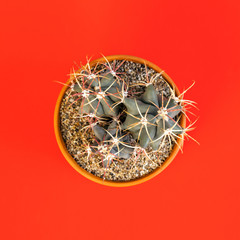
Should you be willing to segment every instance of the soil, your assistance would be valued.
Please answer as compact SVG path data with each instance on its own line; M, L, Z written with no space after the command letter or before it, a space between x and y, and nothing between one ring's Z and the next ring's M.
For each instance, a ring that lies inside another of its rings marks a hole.
M79 111L81 103L78 96L73 96L76 94L70 86L63 97L60 109L60 127L62 135L68 151L75 160L82 168L95 175L106 180L117 181L128 181L136 179L148 174L160 166L169 156L174 145L174 141L166 138L159 152L153 152L149 146L145 151L135 152L128 160L123 160L115 159L107 168L103 167L100 156L94 155L89 157L82 147L93 143L94 134L91 128L84 128L89 124L85 117L80 116ZM156 73L153 69L148 68L146 69L145 65L129 61L116 60L110 63L112 67L118 66L122 63L121 67L116 71L123 74L118 75L124 80L129 82L129 91L130 93L128 97L136 97L140 95L144 92L144 86L135 85L146 81L146 71L149 79ZM158 92L162 94L166 97L170 97L170 90L168 85L162 76L156 78L153 84ZM97 71L103 69L103 65L97 65Z

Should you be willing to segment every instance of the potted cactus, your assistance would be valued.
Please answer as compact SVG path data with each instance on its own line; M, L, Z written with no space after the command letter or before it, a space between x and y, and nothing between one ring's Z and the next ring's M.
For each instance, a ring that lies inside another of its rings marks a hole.
M111 186L129 186L143 182L155 176L168 166L182 146L184 136L189 136L187 132L191 129L192 123L186 128L187 106L194 106L194 102L182 99L184 93L180 94L176 86L167 74L155 65L145 60L136 57L121 55L100 58L91 62L89 61L77 71L73 71L70 79L63 88L56 105L54 122L56 137L61 150L68 161L79 173L96 182Z

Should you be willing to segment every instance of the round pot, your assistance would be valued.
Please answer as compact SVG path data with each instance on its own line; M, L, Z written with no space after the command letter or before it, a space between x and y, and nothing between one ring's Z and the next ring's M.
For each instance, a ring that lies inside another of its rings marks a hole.
M183 140L179 138L177 140L177 144L175 144L169 157L165 160L163 164L150 173L138 179L129 181L123 182L104 180L88 172L79 166L67 150L66 146L62 137L60 129L60 119L59 114L61 102L66 90L68 89L68 86L64 86L61 91L58 97L56 104L54 115L54 128L57 142L62 153L70 165L78 172L85 177L97 183L104 185L116 187L122 187L131 186L142 183L149 180L157 175L163 171L173 160L177 154L179 150L179 146L182 146ZM114 60L124 60L136 62L141 64L145 64L149 67L153 69L157 72L161 72L162 71L159 67L152 63L148 61L138 57L126 55L113 55L111 56L107 56L106 59L110 62ZM177 97L180 93L177 87L171 78L163 71L162 75L166 81L170 84L171 87L175 89ZM104 58L100 58L90 62L90 66L94 66L98 62L107 62ZM185 128L186 124L186 117L182 114L180 122L181 127ZM69 79L66 84L70 83L72 79Z

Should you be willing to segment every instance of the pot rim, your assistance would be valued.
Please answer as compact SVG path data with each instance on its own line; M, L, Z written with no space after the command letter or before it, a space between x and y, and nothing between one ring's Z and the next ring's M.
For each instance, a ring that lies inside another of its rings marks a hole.
M54 113L54 129L57 142L60 149L63 155L70 165L79 173L88 179L100 184L107 186L118 187L124 187L136 185L147 181L151 179L161 173L173 160L176 156L180 148L183 144L183 139L177 138L177 144L175 144L169 156L160 167L158 167L154 170L148 174L140 178L124 182L116 181L105 180L90 173L82 168L73 158L67 150L66 146L62 137L60 129L60 121L59 114L61 102L66 90L67 90L69 86L63 86L57 100ZM90 62L90 66L94 66L98 62L106 62L105 58L110 62L114 60L124 60L131 61L139 63L144 64L153 69L157 72L162 72L161 68L147 60L138 57L127 55L109 55L111 56L102 57L94 60ZM180 93L177 87L171 78L163 71L162 75L172 88L174 88L177 97ZM186 117L183 113L180 120L180 124L184 129L186 126ZM72 81L72 77L65 83L67 85Z

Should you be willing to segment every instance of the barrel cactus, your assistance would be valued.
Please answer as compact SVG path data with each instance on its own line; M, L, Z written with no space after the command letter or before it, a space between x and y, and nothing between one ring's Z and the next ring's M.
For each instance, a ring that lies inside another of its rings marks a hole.
M75 77L73 83L72 88L80 98L76 99L81 101L81 106L79 113L81 117L87 117L89 120L89 126L94 134L96 140L93 144L86 146L86 151L89 156L93 154L101 157L103 167L107 168L115 160L126 161L139 150L144 152L151 151L159 151L166 138L177 143L176 139L183 137L190 128L182 128L180 124L181 113L186 114L185 106L193 104L193 102L184 102L181 96L176 96L174 90L169 86L171 92L170 97L164 96L163 92L157 90L153 83L155 78L161 76L159 73L146 81L143 85L143 93L139 96L132 96L128 95L129 83L120 78L119 67L114 68L104 62L104 69L97 71L97 66L93 69L88 65L80 73L74 73Z

